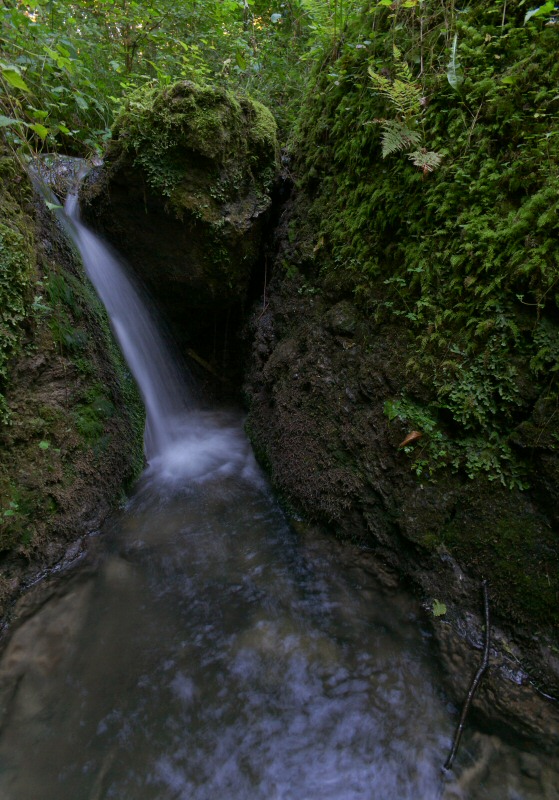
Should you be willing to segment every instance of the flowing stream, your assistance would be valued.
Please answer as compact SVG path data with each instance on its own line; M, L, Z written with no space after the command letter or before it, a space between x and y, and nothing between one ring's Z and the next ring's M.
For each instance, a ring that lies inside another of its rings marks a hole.
M558 766L471 729L464 738L454 771L445 775L441 770L453 737L456 713L441 691L420 606L388 581L379 581L371 556L359 548L330 541L313 531L295 532L285 520L255 462L237 411L202 409L174 367L156 324L122 262L78 220L75 199L67 207L73 235L90 277L103 301L146 404L146 469L128 503L91 542L88 556L76 567L42 581L27 597L0 661L0 797L4 800L447 800L547 800L559 797Z

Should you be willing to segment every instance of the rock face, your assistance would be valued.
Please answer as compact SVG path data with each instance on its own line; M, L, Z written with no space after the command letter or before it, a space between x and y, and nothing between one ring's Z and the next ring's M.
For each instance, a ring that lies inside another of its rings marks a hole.
M388 420L383 407L406 382L411 338L402 325L377 325L362 315L351 302L323 287L313 290L300 276L281 276L279 266L268 292L270 301L264 314L259 308L253 319L253 356L245 388L249 408L248 429L258 455L288 507L329 529L336 536L360 541L405 576L421 591L429 610L436 599L446 605L446 613L432 619L432 630L444 665L450 694L460 703L479 664L483 642L481 579L489 579L493 630L490 667L473 707L486 723L512 728L521 735L540 738L541 742L559 744L559 703L543 695L559 696L555 595L553 584L557 562L556 539L550 519L541 503L541 493L506 489L481 477L472 480L448 471L433 481L427 473L419 479L410 468L410 457L400 445L411 430L400 420ZM285 256L285 240L280 239L279 263Z
M163 308L178 338L220 369L229 349L227 342L252 285L260 253L263 225L271 202L270 195L277 174L278 154L275 123L269 111L255 101L236 97L222 89L198 86L186 80L159 92L145 90L132 97L116 125L103 167L91 174L81 197L85 217L129 260L159 306Z
M114 343L106 315L53 214L33 196L29 180L10 155L0 159L4 179L0 189L0 282L11 291L10 301L19 314L10 314L11 330L0 323L0 350L8 341L10 357L0 375L0 406L6 412L0 416L0 617L10 609L10 601L28 583L61 562L76 559L88 534L97 530L121 496L123 487L132 481L143 465L142 443L143 415L138 393ZM0 314L9 310L8 302L4 302Z

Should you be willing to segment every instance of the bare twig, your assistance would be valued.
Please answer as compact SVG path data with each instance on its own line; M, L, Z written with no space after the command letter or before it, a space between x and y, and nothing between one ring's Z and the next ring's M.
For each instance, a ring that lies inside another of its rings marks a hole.
M484 603L485 625L485 642L483 655L481 663L470 685L460 718L456 731L451 751L444 765L445 770L451 770L457 752L468 712L475 693L488 666L489 662L490 628L489 605L487 582L485 579L482 583L482 587Z

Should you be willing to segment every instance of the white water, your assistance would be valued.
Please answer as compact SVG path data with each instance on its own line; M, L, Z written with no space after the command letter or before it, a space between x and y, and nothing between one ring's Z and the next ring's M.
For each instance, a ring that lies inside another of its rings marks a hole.
M126 507L111 520L84 568L52 579L34 590L0 660L0 799L5 800L533 800L556 798L559 785L558 765L512 750L495 738L467 731L452 775L441 774L457 716L441 693L419 604L395 588L385 589L375 577L373 560L358 548L340 545L315 534L295 535L274 502L255 463L238 414L195 409L148 312L118 259L74 218L75 236L89 273L106 305L147 404L149 466Z
M160 327L144 302L137 287L124 264L110 248L80 222L77 195L68 196L65 206L65 211L72 224L68 229L80 253L88 275L107 311L120 346L141 393L146 411L145 450L147 460L151 463L154 459L165 460L165 453L169 454L175 468L180 466L177 459L177 439L181 437L187 415L193 408L192 400L188 396L184 379L178 372L169 356L169 349L160 332Z

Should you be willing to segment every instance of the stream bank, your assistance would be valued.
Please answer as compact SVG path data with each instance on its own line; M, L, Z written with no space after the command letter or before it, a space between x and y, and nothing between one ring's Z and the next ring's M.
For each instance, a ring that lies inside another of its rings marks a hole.
M3 354L7 340L11 346L5 371L0 374L0 392L6 411L0 431L0 617L8 620L13 599L41 576L77 558L86 547L88 536L96 531L143 467L142 441L143 413L138 393L112 337L106 314L86 278L80 261L53 214L33 191L28 176L7 151L1 158L3 179L0 194L0 259L4 325L0 330ZM21 294L17 314L12 310L17 290Z
M406 381L407 336L398 326L375 327L361 316L349 301L327 301L323 294L300 292L292 278L274 280L266 307L256 309L253 320L254 345L252 366L245 387L249 408L247 428L257 454L280 497L292 513L317 522L337 537L364 544L419 590L427 609L446 672L450 694L460 702L479 663L483 644L481 577L490 581L492 621L491 667L473 704L484 723L538 739L544 747L559 744L559 708L539 692L558 696L555 628L540 620L535 631L529 611L520 611L514 604L515 591L522 592L522 585L509 584L508 559L514 558L517 571L525 559L537 559L539 540L527 541L523 552L505 552L502 574L481 556L462 563L439 539L445 529L456 528L495 547L496 531L520 524L538 529L545 543L550 532L530 494L511 491L485 480L469 481L447 473L436 481L417 480L400 445L410 430L404 423L389 423L383 411L385 401ZM447 606L443 616L432 616L435 600Z
M454 34L444 7L430 6L429 32L413 8L365 2L361 19L348 27L340 41L325 47L322 64L313 76L285 157L285 202L268 259L271 278L263 301L255 309L248 339L255 343L245 386L250 437L281 498L294 512L321 524L336 536L363 542L414 584L428 609L452 696L460 703L480 660L483 637L480 581L489 581L493 632L490 667L473 706L480 721L520 736L535 736L544 748L559 745L559 548L557 506L559 463L557 360L559 349L557 277L557 199L555 171L547 167L559 157L557 142L548 124L556 98L556 32L550 24L527 22L520 7L498 16L492 3L475 3L457 14L453 58L459 66L459 87L445 71ZM543 140L551 143L545 155L537 148Z

